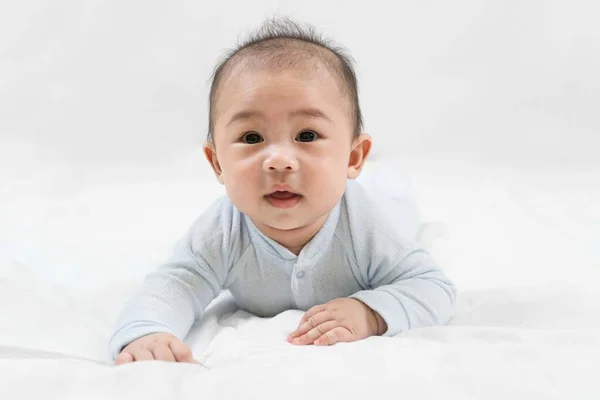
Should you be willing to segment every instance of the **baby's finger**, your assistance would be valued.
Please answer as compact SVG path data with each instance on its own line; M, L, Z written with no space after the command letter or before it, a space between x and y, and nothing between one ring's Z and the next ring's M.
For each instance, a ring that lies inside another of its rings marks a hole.
M153 348L152 351L153 355L156 360L175 362L176 360L174 355L168 344L160 344Z
M133 355L127 352L123 351L116 356L115 363L117 365L119 365L132 362L134 361L134 359Z
M141 348L134 351L132 354L134 358L134 361L147 361L154 360L154 357L151 351L145 348Z
M347 329L341 326L337 326L337 327L327 332L319 338L314 341L314 345L332 345L339 342L349 342L354 341L354 337L352 333Z
M330 311L326 309L326 310L317 313L308 318L306 322L302 323L297 329L297 330L291 333L289 337L290 340L305 334L311 330L315 328L324 323L333 319L333 317Z
M305 334L292 340L292 344L303 345L313 344L316 340L334 329L339 326L339 322L335 320L331 320L318 325L314 328L310 330Z
M188 345L178 340L174 340L169 343L169 346L177 362L192 362L196 361L193 359L191 350Z
M301 319L298 325L298 327L299 327L315 314L316 314L320 312L325 311L326 308L325 305L318 305L314 306L308 310L306 312Z

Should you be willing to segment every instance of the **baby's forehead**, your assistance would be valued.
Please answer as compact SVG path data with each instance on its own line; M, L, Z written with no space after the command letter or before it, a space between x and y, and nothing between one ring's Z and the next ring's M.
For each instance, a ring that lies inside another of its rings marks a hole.
M216 116L231 113L240 109L266 109L274 113L288 113L297 109L313 109L326 108L329 112L346 114L349 105L348 98L340 91L340 86L327 70L288 68L279 68L275 70L268 68L246 68L240 67L237 71L233 71L220 87L215 103Z
M340 86L337 82L339 78L334 73L324 66L315 64L310 66L304 65L283 66L257 65L241 65L233 70L223 83L244 81L255 82L260 81L266 83L270 81L275 81L279 78L286 77L300 81L308 82L312 83L316 82L330 89L335 86Z
M231 66L220 82L216 95L216 100L222 100L229 96L236 96L238 90L251 86L267 86L278 83L282 77L319 87L321 93L347 97L345 85L339 73L330 66L318 59L307 59L296 62L283 62L278 59L275 63L270 60L242 59Z

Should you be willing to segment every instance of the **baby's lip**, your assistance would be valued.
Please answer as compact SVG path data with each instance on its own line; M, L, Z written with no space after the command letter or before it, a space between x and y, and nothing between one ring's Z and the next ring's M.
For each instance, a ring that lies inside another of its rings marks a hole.
M277 184L272 187L272 190L266 195L270 195L276 192L287 192L298 195L298 193L294 192L291 186L284 184Z

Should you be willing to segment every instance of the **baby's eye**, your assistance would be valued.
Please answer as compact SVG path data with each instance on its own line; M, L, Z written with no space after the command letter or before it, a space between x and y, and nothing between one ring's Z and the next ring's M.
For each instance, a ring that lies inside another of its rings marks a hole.
M298 140L302 142L310 142L315 140L319 137L318 136L315 132L307 130L303 131L298 135Z
M262 141L262 137L257 133L252 131L253 132L247 132L247 133L243 135L242 139L248 144L254 144L258 143Z

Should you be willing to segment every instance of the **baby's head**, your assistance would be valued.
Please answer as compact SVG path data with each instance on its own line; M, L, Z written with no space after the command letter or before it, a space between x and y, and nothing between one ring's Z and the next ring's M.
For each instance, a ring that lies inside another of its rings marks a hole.
M357 178L372 146L370 137L362 132L362 119L358 98L356 78L351 62L341 49L331 46L310 28L305 29L290 20L268 21L262 28L228 55L215 69L210 95L209 120L209 133L205 148L205 155L234 205L251 219L262 232L289 248L301 246L318 231L344 192L346 180Z

